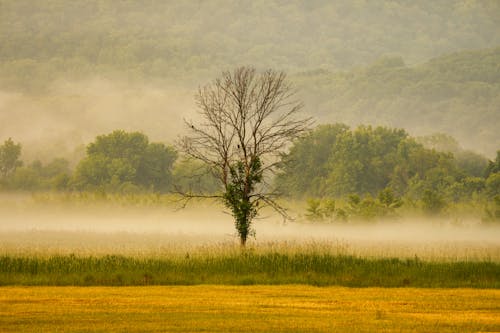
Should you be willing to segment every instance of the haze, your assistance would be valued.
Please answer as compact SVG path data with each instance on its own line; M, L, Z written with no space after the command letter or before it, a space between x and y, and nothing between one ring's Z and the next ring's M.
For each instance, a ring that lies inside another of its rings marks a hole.
M27 196L2 196L0 228L0 253L46 254L100 254L151 255L195 253L225 247L233 248L239 246L231 215L225 214L219 203L197 202L180 211L177 204L161 207L130 207L113 204L73 205L69 207L61 204L39 202ZM408 219L348 224L309 223L292 208L291 213L296 213L296 220L285 223L272 215L256 220L255 227L257 234L249 243L250 247L274 249L287 248L294 250L306 250L321 249L329 252L367 257L388 257L411 258L416 257L432 260L491 260L500 263L500 226L483 226L475 219L456 221L445 219Z

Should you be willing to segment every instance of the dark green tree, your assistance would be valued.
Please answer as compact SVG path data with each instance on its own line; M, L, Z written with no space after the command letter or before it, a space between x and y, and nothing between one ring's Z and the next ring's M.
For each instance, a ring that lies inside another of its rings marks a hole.
M492 201L485 209L485 215L483 218L483 222L486 223L496 223L500 222L500 195L495 195L497 196L494 196Z
M489 161L485 171L485 177L487 178L492 174L496 173L500 173L500 149L497 153L495 160L491 161Z
M16 169L22 165L22 163L19 159L21 152L21 144L15 144L13 140L10 138L3 143L0 147L0 175L4 178L13 173Z
M426 213L430 215L436 215L440 213L446 206L446 202L442 196L442 195L435 191L431 190L427 189L429 190L425 190L423 194L422 199L423 208Z
M447 134L441 133L436 133L434 134L415 138L419 143L423 144L425 148L433 149L439 152L452 153L455 159L456 166L469 176L476 177L484 176L484 171L488 164L488 158L469 150L464 150L459 144L455 138Z
M368 194L375 195L389 184L394 167L398 164L398 148L400 144L408 135L404 130L381 127L361 126L352 131L346 131L338 139L337 144L333 148L330 156L329 165L330 171L327 181L331 190L335 196L350 193Z
M148 137L139 132L126 132L122 130L117 130L109 134L98 136L94 142L87 146L87 155L77 166L74 179L75 186L80 189L92 190L96 189L114 191L129 190L135 187L143 190L166 191L171 184L171 170L178 154L173 149L161 143L149 143Z
M321 197L329 190L325 187L325 180L328 176L329 170L327 163L331 154L333 148L337 143L337 138L342 136L347 131L349 131L349 126L342 124L331 124L329 125L320 125L313 131L296 141L288 153L284 155L280 167L281 171L276 180L277 185L282 192L288 195L294 195L299 193L303 196Z
M485 187L486 195L490 198L492 198L498 195L500 195L500 172L496 172L489 175L485 182Z

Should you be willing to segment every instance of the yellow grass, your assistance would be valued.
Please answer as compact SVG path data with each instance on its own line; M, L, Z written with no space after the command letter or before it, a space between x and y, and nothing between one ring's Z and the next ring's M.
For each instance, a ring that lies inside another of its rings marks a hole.
M284 286L170 286L160 287L0 287L0 332L225 332L389 332L455 332L500 331L500 290L444 289L392 289L370 288L360 289L336 287Z

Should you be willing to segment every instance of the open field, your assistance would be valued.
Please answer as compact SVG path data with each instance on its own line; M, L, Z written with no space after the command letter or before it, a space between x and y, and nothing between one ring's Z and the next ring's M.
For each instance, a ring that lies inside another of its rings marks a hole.
M0 327L2 332L193 332L364 332L484 332L500 331L500 290L442 289L389 289L369 288L355 289L338 287L278 286L203 286L165 287L0 287Z
M221 285L304 284L319 286L380 287L479 288L500 288L500 264L488 261L469 262L465 261L445 262L437 262L423 261L419 259L375 258L370 259L351 256L329 254L327 248L324 252L320 247L308 248L273 249L248 249L243 251L238 248L188 253L182 256L146 257L130 257L113 255L97 256L54 255L50 256L0 256L0 285L57 286L120 286L217 284Z

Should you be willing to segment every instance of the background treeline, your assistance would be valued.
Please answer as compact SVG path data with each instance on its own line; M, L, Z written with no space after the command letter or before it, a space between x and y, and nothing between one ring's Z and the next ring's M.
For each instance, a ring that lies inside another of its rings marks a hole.
M432 215L442 214L449 206L466 205L479 207L484 221L500 221L500 150L494 160L489 160L480 154L462 149L452 137L442 134L413 138L404 130L385 127L360 126L353 129L344 124L319 125L305 137L294 142L289 152L282 157L281 171L275 178L276 187L286 199L307 200L307 216L311 219L347 220L397 216L397 210L403 206ZM206 167L190 160L180 159L174 147L159 143L150 142L147 136L139 132L128 132L117 130L109 134L97 136L86 148L86 156L72 169L66 159L58 158L46 164L36 161L24 166L21 160L21 145L8 138L0 147L0 190L85 192L126 194L183 192L190 191L213 193L219 189L217 183Z
M382 127L360 126L354 129L342 124L319 126L306 137L296 142L283 161L283 172L276 180L285 193L294 196L327 196L336 197L354 193L361 195L369 194L374 195L386 187L391 187L397 195L412 193L418 194L425 189L443 192L447 191L457 197L468 197L477 189L475 182L494 173L486 158L473 152L462 150L451 136L440 134L417 138L410 137L405 130ZM458 188L456 182L462 182Z
M316 219L346 220L350 218L370 218L396 216L396 210L405 204L407 209L417 209L431 215L443 213L448 205L461 204L477 204L485 206L485 219L494 220L500 217L500 151L494 161L489 161L479 154L461 149L455 140L447 135L439 134L418 138L411 138L405 130L382 127L360 126L352 130L345 124L319 126L307 136L294 143L289 153L283 157L282 173L277 176L276 184L283 194L296 199L309 199L308 206L309 218Z
M317 69L343 69L372 62L383 55L396 54L413 63L458 50L490 47L500 44L500 6L497 0L457 0L443 1L423 0L415 2L388 0L374 2L366 0L347 1L307 0L282 1L272 0L243 2L223 0L211 1L129 1L89 0L83 1L48 0L0 0L0 87L37 91L47 86L47 82L63 77L72 79L94 74L104 75L115 74L125 78L137 80L156 78L188 82L236 65L257 63L266 68L278 68L290 71Z
M116 130L109 134L96 137L95 141L86 146L86 155L73 169L65 158L57 158L45 164L37 160L24 166L20 159L22 146L9 138L0 148L0 169L1 173L0 189L7 190L34 191L81 191L99 193L119 193L123 194L152 193L166 193L179 188L194 191L216 191L216 183L203 165L186 159L178 160L178 154L173 147L160 143L150 142L147 136L139 132L126 132L122 130Z
M293 76L306 105L312 108L316 117L325 123L342 122L351 125L368 124L404 128L416 135L428 134L430 131L448 133L454 137L466 147L490 156L494 155L500 141L500 113L498 109L500 102L500 47L492 49L463 52L442 56L416 66L407 66L401 57L384 57L368 66L344 72L314 71Z

